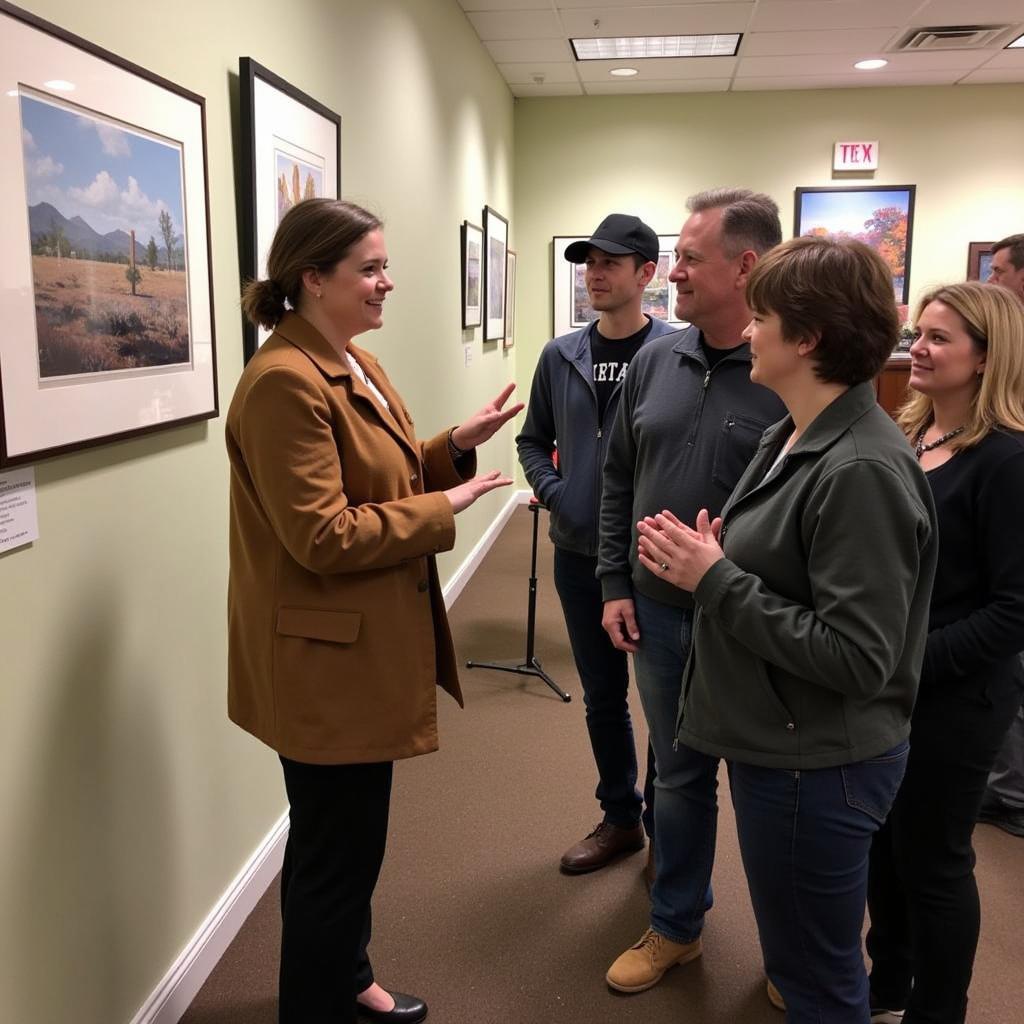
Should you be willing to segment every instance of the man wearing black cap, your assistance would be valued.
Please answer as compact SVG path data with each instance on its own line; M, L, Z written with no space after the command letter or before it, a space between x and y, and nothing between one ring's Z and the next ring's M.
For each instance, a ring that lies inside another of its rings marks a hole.
M607 437L630 360L647 340L672 332L673 327L642 312L643 293L655 272L660 252L656 233L635 216L613 214L605 218L589 240L572 243L564 254L569 263L586 264L585 279L592 308L600 315L593 323L550 341L541 354L534 377L526 421L516 440L520 461L537 497L550 509L550 535L554 545L554 577L584 694L587 726L599 777L596 793L604 815L594 831L567 850L561 859L561 870L575 874L596 870L621 855L643 849L642 798L637 789L637 760L627 698L628 674L626 654L615 649L601 626L602 594L596 575L601 472ZM653 770L649 754L647 795L649 800ZM650 805L643 816L650 829ZM557 467L551 456L557 442Z
M744 298L748 275L759 257L781 241L778 207L770 197L741 189L718 189L690 197L669 280L676 285L676 315L693 326L645 345L632 363L609 439L603 477L598 572L604 595L604 626L617 649L634 653L634 672L657 765L655 809L655 874L649 927L637 943L617 958L605 976L610 988L634 993L653 987L670 967L699 958L705 913L710 907L717 818L716 792L718 761L677 741L679 705L693 622L693 596L646 569L637 558L637 521L669 509L690 525L703 507L716 517L755 452L763 430L784 415L785 408L774 393L750 380L751 354L741 335L753 316Z

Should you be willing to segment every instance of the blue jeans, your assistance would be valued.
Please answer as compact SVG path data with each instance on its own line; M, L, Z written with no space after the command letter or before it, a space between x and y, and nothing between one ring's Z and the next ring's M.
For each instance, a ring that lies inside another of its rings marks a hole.
M675 742L684 666L689 652L693 620L692 610L673 607L636 594L634 600L640 639L634 661L638 689L646 716L655 759L655 857L656 879L652 888L651 927L659 934L679 943L691 942L701 934L705 912L712 907L711 875L714 861L717 821L717 760Z
M786 1024L869 1024L868 982L860 944L865 910L869 854L873 838L890 810L906 768L909 746L905 742L875 758L835 768L796 771L730 763L730 782L740 846L767 972L787 1003Z
M604 820L619 827L634 827L642 818L647 834L653 837L653 756L648 745L647 772L643 799L637 789L638 770L633 730L627 699L629 677L626 653L615 649L601 624L603 609L601 586L595 575L597 558L566 551L557 547L554 551L554 582L561 603L576 667L582 684L588 732L598 775L595 795L604 813Z

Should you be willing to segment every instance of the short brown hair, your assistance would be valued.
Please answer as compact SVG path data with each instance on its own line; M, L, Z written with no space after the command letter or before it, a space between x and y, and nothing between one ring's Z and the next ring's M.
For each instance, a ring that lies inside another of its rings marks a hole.
M737 188L718 188L691 195L687 201L687 208L692 214L714 209L721 209L721 242L723 250L731 259L744 251L750 250L761 256L781 242L782 232L778 206L770 196L747 189Z
M995 243L992 247L993 254L1003 249L1008 249L1008 259L1017 271L1024 269L1024 233L1018 233L1006 237Z
M267 279L247 282L243 289L241 303L243 312L252 323L271 329L280 321L288 306L297 310L301 294L303 273L308 269L329 272L369 232L383 226L380 219L356 204L336 199L317 198L300 201L285 214L276 231L267 258Z
M820 237L798 237L778 246L755 264L747 284L746 301L753 311L775 313L780 318L783 335L789 342L817 338L817 345L811 356L819 380L852 386L873 378L882 368L898 340L899 324L891 272L877 251L855 240Z

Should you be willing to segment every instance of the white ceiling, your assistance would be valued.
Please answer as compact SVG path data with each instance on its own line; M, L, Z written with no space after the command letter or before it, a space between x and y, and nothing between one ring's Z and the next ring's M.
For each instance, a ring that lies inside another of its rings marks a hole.
M883 86L1024 83L1024 49L1004 50L1005 44L1024 32L1024 0L693 0L679 5L652 0L458 0L515 96L700 92ZM576 62L568 38L742 32L737 57ZM889 50L912 28L971 25L1009 25L1015 31L986 48L894 53ZM888 66L876 72L859 72L853 62L874 57L888 58ZM639 73L631 78L612 77L608 71L621 66L635 67Z

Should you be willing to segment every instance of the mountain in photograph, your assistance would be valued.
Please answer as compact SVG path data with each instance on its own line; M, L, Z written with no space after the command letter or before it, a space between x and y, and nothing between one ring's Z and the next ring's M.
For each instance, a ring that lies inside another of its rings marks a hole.
M45 236L52 236L55 230L60 229L71 248L81 256L88 254L100 257L122 255L127 259L130 248L130 235L122 230L116 230L102 235L97 232L79 215L69 219L63 216L58 209L45 201L29 207L30 238L33 246ZM135 258L137 262L145 262L147 240L136 235ZM160 261L166 262L166 247L159 246Z

